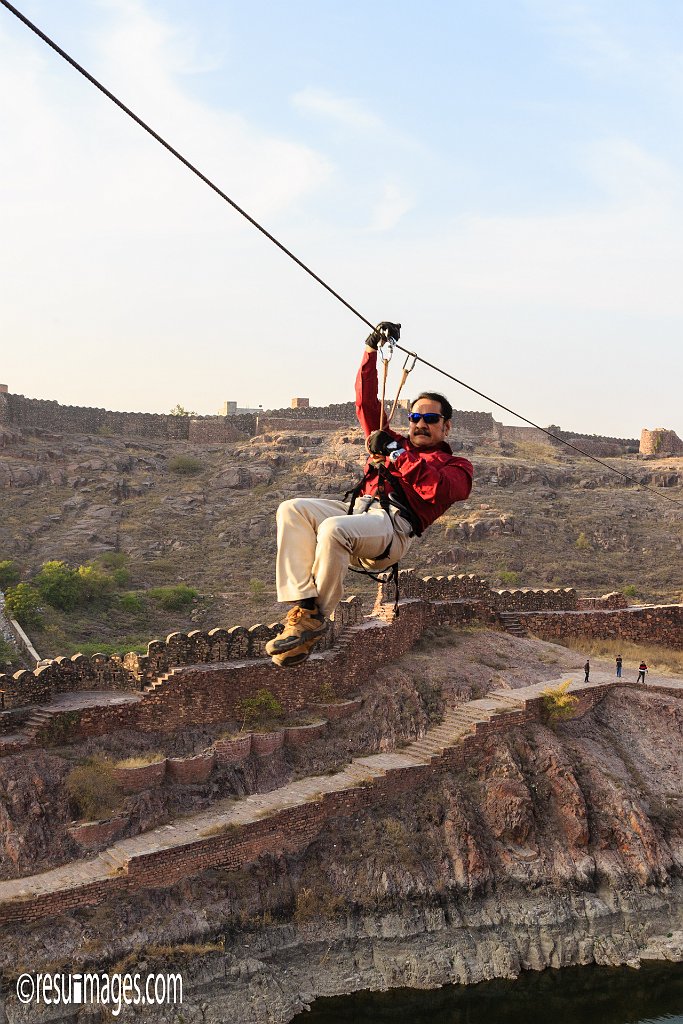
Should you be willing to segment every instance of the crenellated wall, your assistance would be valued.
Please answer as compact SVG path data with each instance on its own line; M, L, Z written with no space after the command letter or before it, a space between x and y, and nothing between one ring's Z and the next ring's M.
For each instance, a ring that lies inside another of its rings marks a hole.
M47 702L54 694L79 690L123 690L140 689L162 675L182 666L234 662L264 658L264 645L281 631L281 625L277 623L271 625L257 624L251 627L218 628L208 631L195 630L187 634L178 632L171 634L164 640L151 640L146 656L131 652L122 656L98 654L87 656L76 654L69 658L59 657L33 671L22 670L11 676L0 674L0 690L4 691L4 708L8 710L27 705ZM362 621L362 607L359 599L353 596L339 603L332 625L317 649L324 650L339 642L347 628Z
M464 601L478 603L483 617L495 618L495 612L534 610L574 610L577 606L578 596L573 588L493 590L488 583L472 574L421 577L414 569L399 570L399 586L401 596L430 601ZM393 601L393 584L387 575L381 583L377 603L384 604Z
M237 719L239 702L262 689L269 690L289 714L318 703L321 693L331 685L336 699L350 696L366 681L369 671L408 652L427 629L443 623L470 623L476 616L476 605L462 602L429 602L414 600L403 605L399 618L391 622L377 620L361 623L342 636L335 648L313 657L293 671L282 671L265 658L183 666L173 669L139 700L93 706L54 715L39 731L35 740L49 745L55 729L61 743L102 735L121 729L134 729L145 733L174 732L183 726L216 724ZM8 747L4 753L15 752Z
M185 440L198 443L219 443L238 440L255 433L255 418L252 414L232 417L215 416L199 417L164 414L119 412L96 408L62 405L52 400L32 399L19 395L0 393L0 423L25 428L36 428L52 432L97 435L120 435L163 440Z
M500 612L517 612L543 610L568 611L576 609L578 600L576 592L573 588L541 589L534 589L524 588L522 589L494 591L494 608Z

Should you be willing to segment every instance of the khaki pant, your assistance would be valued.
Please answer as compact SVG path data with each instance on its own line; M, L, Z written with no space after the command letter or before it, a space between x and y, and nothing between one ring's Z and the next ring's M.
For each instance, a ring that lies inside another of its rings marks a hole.
M363 497L356 501L353 515L347 515L347 505L342 501L318 498L295 498L282 503L277 510L277 536L278 550L276 566L277 597L279 602L295 602L301 599L316 597L319 609L328 618L343 596L343 581L349 564L362 565L372 571L384 569L404 556L412 541L410 524L402 517L384 512L376 501ZM378 556L392 543L388 556L377 562Z

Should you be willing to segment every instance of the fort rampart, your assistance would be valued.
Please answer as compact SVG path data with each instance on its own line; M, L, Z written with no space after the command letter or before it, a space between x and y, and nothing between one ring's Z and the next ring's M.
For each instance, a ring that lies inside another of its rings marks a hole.
M0 393L0 424L25 428L34 428L52 432L106 436L117 435L164 440L184 440L197 443L222 443L253 435L255 428L255 416L248 414L233 417L213 416L201 417L165 414L118 412L104 409L62 405L52 400L30 399L20 395Z
M350 785L342 781L345 773L319 780L319 791L312 785L308 795L289 806L283 806L260 818L238 822L226 822L226 827L213 830L214 834L198 834L195 841L135 853L126 861L125 870L76 885L72 884L52 888L38 887L17 897L4 898L0 904L0 923L26 923L152 888L163 888L210 869L238 870L266 854L295 854L304 850L319 836L344 819L363 811L378 814L395 798L429 784L432 788L440 775L463 771L485 753L496 736L511 729L542 720L542 696L525 699L517 708L507 708L485 720L477 721L474 733L467 734L425 763L396 764L373 776L369 773L367 782ZM584 714L615 688L615 684L602 684L580 692L576 713ZM115 834L120 824L114 819L93 826L101 832L87 837L87 843L108 841L109 833Z
M298 407L229 416L201 416L112 411L98 408L62 405L54 400L35 399L0 391L0 424L26 429L35 429L59 433L109 436L118 435L158 440L183 440L199 444L223 443L276 430L328 430L356 426L355 402L349 402L320 407ZM454 410L455 434L475 438L526 440L531 436L527 427L502 426L488 412ZM407 409L401 405L396 411L393 422L399 430L407 427ZM545 437L539 431L533 431L533 436Z
M373 618L364 618L360 601L353 597L343 602L318 655L292 673L280 673L264 655L264 644L279 632L279 624L170 634L165 641L151 641L147 654L58 658L34 670L0 676L4 708L0 715L0 732L12 732L21 718L21 709L47 703L55 694L81 690L145 691L142 701L83 711L73 723L77 733L93 735L108 731L116 718L116 728L138 728L144 731L174 731L180 722L196 724L222 722L234 714L237 702L262 688L271 689L288 711L300 710L331 684L338 695L348 695L373 665L407 652L427 628L443 623L478 621L500 627L506 614L515 613L521 625L540 638L556 642L582 638L613 638L683 648L683 605L612 610L612 602L620 604L623 596L606 595L587 610L580 610L574 589L493 591L486 582L472 575L422 577L410 569L398 574L402 597L400 619L392 620L393 584L387 579L380 584Z

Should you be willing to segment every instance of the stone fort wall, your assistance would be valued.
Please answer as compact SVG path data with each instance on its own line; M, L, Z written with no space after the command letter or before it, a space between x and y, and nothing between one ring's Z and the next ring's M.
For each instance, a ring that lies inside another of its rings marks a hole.
M98 408L62 405L56 401L30 398L0 390L0 425L70 434L103 435L119 435L158 440L185 440L191 443L205 444L233 442L257 434L280 430L328 430L356 426L355 402L338 403L322 407L298 407L231 416L177 416L166 414L117 412ZM502 425L488 412L454 410L455 429L458 436L473 439L549 443L547 436L534 427ZM553 427L555 433L591 454L598 455L616 455L639 451L638 440L572 433ZM643 431L640 443L641 454L664 455L683 454L683 443L673 431L660 429L653 431ZM398 429L407 428L407 403L401 402L392 421Z
M322 407L304 407L265 411L261 413L230 416L179 416L168 414L118 412L98 408L62 405L54 400L33 399L0 391L0 424L59 433L94 435L119 435L158 440L184 440L196 443L225 443L273 430L320 429L327 430L357 425L354 401ZM498 426L490 413L455 410L454 415L458 433L474 437L498 438ZM407 409L401 406L396 411L393 422L398 427L407 427Z
M34 428L52 432L106 436L110 434L161 440L185 440L198 443L220 443L238 440L255 432L255 416L247 414L231 417L213 416L197 417L163 414L118 412L95 408L62 405L55 401L27 398L21 395L0 393L0 424L25 428Z

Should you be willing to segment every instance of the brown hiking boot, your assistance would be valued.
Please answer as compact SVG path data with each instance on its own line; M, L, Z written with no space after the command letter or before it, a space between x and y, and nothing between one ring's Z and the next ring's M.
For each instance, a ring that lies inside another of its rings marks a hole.
M290 650L283 653L273 655L271 659L276 666L283 667L292 667L300 664L309 658L310 653L320 638L318 637L311 640L300 642L298 646Z
M318 611L317 606L313 609L304 608L298 605L293 605L289 610L284 621L284 630L265 645L265 652L272 656L289 653L305 644L306 641L318 641L328 628L328 624L322 614Z

